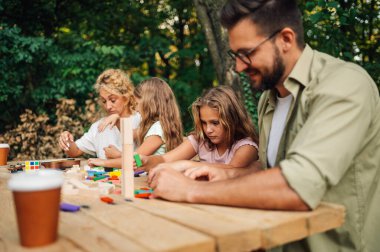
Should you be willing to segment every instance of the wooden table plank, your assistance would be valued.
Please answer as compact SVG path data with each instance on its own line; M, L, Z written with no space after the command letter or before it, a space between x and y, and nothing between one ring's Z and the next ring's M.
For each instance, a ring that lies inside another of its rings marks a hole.
M127 240L132 241L144 248L147 251L215 251L215 243L212 237L207 236L178 224L156 216L141 210L135 206L141 203L149 200L138 199L134 202L127 202L123 200L121 196L112 195L111 197L115 199L115 205L109 205L100 201L98 196L93 197L89 196L86 197L73 195L69 196L64 197L66 202L82 205L83 204L90 206L89 210L83 209L81 211L100 222L104 225L120 232ZM134 251L132 248L126 251Z
M327 203L322 203L319 207L313 211L302 212L286 211L279 211L259 210L209 205L193 204L190 206L214 213L222 213L233 216L243 222L249 223L256 227L260 227L261 231L261 238L262 248L267 249L275 247L288 242L304 238L313 234L319 233L343 225L345 213L345 208L339 205Z
M94 218L93 218L82 211L75 213L68 213L60 212L60 239L67 239L78 245L86 251L134 251L138 252L143 251L147 251L147 249L132 241L128 240L119 232L105 225Z

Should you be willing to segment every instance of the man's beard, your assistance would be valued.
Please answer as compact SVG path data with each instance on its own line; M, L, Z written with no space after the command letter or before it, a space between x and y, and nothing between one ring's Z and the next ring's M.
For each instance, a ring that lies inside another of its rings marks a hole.
M251 87L256 87L257 89L266 90L270 90L275 88L275 87L278 83L283 75L285 70L285 66L283 60L280 56L280 54L279 50L276 45L275 48L275 52L273 68L271 73L263 72L261 72L262 76L262 80L261 83L257 83L251 80ZM254 71L253 69L249 68L248 67L247 72Z

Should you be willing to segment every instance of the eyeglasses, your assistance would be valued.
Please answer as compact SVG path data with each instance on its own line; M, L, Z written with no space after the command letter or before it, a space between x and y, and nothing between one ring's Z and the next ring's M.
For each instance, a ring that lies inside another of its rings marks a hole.
M268 37L253 48L246 51L240 50L242 51L233 52L235 51L230 50L227 52L230 57L234 60L236 60L236 58L238 58L243 62L248 65L251 65L252 61L250 56L262 45L266 42L268 41L278 34L282 29L279 29L273 33Z

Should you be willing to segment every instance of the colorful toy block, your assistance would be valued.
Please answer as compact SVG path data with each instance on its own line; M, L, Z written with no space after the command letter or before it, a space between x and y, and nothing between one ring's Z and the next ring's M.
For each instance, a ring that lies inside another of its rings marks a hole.
M40 161L25 161L25 171L34 171L39 170L40 166Z
M110 178L111 177L115 176L120 177L121 175L121 169L117 169L119 170L114 170L114 171L109 173Z

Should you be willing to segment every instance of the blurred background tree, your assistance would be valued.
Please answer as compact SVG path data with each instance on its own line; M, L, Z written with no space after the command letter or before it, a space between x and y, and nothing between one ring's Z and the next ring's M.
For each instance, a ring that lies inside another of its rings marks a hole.
M159 76L167 80L175 92L183 113L186 128L190 129L191 125L187 108L203 89L212 86L215 79L214 71L200 25L197 21L192 3L188 1L163 0L159 1L97 1L93 0L67 1L39 0L35 1L21 0L2 0L0 4L0 99L1 103L0 132L6 130L8 126L14 126L19 115L27 108L40 113L46 113L55 121L55 105L59 99L64 97L76 99L79 106L83 106L85 101L93 91L93 85L98 75L107 68L120 68L129 72L136 83L150 76Z
M74 99L77 107L84 109L88 99L94 99L93 86L97 76L106 68L120 68L129 72L135 84L147 77L156 76L166 79L173 89L179 102L186 131L190 131L192 123L188 108L191 103L203 90L219 83L231 85L240 90L253 119L257 121L256 106L260 92L251 92L249 82L244 76L237 76L231 69L233 62L227 57L228 44L226 33L221 27L218 18L218 12L225 0L132 0L128 1L62 0L0 0L0 112L0 135L17 127L25 110L29 109L38 115L47 115L41 123L55 125L59 120L56 111L57 105L62 98ZM369 73L379 86L380 80L380 51L379 46L380 1L335 1L316 0L298 2L304 15L306 40L313 48L362 65Z

